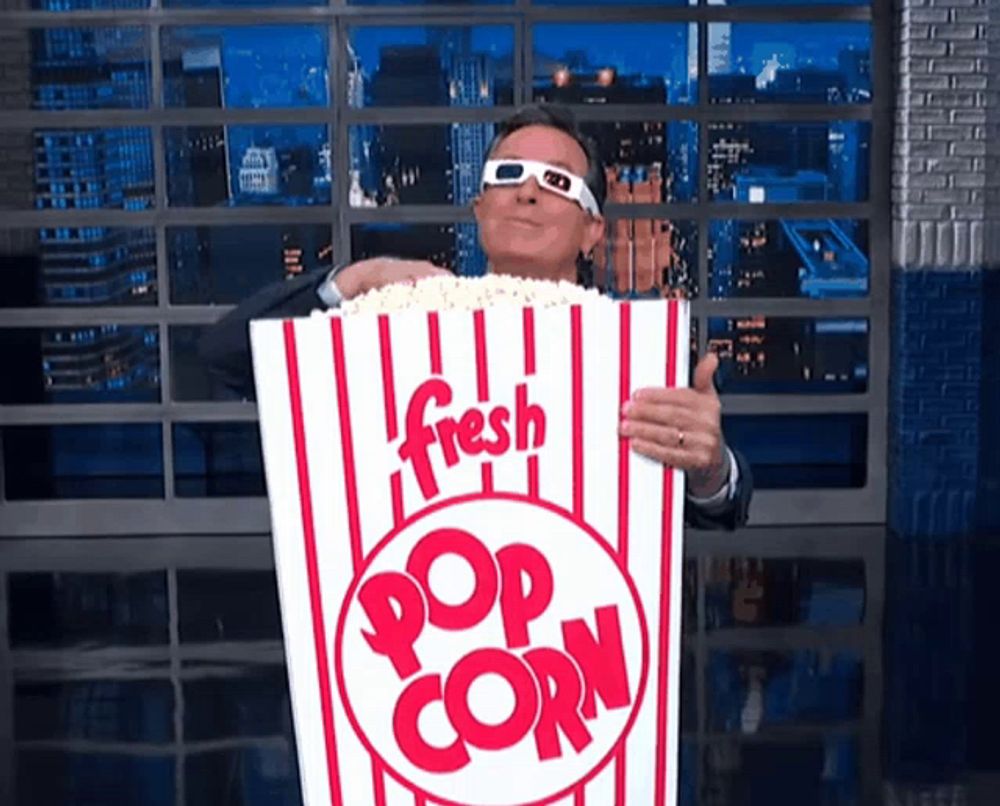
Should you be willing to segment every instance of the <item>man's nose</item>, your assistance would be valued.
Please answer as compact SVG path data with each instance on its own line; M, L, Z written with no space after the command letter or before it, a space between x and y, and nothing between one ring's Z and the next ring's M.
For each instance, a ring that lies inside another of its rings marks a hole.
M540 188L536 179L532 176L518 186L517 201L530 204L536 203L540 192Z

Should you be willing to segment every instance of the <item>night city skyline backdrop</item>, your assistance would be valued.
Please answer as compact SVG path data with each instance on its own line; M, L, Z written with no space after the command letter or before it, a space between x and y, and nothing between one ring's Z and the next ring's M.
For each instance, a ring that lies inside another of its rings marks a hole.
M697 25L686 23L638 23L538 23L532 27L534 99L592 106L626 103L651 109L649 118L594 122L582 115L582 127L599 144L613 204L698 202L699 159L707 161L708 200L752 203L866 202L871 123L835 118L836 105L871 103L870 23L709 23L707 92L713 106L765 103L830 105L831 122L709 122L706 154L698 154L698 123L657 119L656 107L697 104ZM329 31L323 25L163 26L161 33L163 105L173 108L267 108L295 110L343 103L350 107L509 106L513 97L513 26L347 26L345 82L330 98ZM167 199L172 207L331 206L343 191L350 206L467 205L478 191L479 171L494 133L493 123L348 126L348 175L335 176L335 142L328 125L284 123L170 125L163 128ZM608 292L656 296L672 288L709 297L864 297L869 293L868 222L854 219L746 219L709 221L705 288L698 288L698 229L694 221L614 218L596 258L596 278ZM868 369L868 319L745 316L708 319L708 342L730 359L723 389L734 394L865 392ZM108 325L97 328L0 330L8 348L20 349L22 382L1 403L156 401L163 397L156 327ZM158 297L155 231L143 227L46 227L34 234L34 254L21 273L9 273L2 306L154 305ZM333 226L263 224L259 226L170 226L165 233L171 304L234 304L272 280L331 264ZM34 209L150 209L155 205L152 133L146 127L36 130L25 158L32 161ZM131 26L31 30L31 105L37 110L142 109L150 107L152 85L146 29ZM426 258L469 276L488 270L473 223L371 223L350 226L350 256L389 254ZM170 328L171 396L177 399L216 399L224 395L197 364L197 328ZM858 444L858 426L853 421L837 432ZM854 470L832 485L856 486Z

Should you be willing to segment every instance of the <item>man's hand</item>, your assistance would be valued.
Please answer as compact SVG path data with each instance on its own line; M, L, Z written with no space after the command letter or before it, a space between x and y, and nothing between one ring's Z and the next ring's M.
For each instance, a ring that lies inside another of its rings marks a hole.
M701 360L695 369L692 389L646 388L637 390L623 408L620 434L629 439L633 450L669 466L683 470L688 474L688 488L691 495L704 498L717 493L728 479L729 465L721 430L721 405L713 383L713 376L718 367L718 357L711 352Z
M425 278L435 276L451 276L451 272L426 261L400 259L384 257L377 257L356 262L346 267L336 275L335 283L344 299L351 299L372 290L396 283L412 283Z

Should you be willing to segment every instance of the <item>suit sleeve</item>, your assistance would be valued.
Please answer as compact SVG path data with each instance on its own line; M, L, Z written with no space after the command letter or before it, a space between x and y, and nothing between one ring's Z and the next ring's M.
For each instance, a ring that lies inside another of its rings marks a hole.
M325 308L316 292L327 276L329 268L272 284L262 289L236 307L205 332L199 343L199 354L215 379L244 399L254 399L254 386L249 337L249 324L252 320L308 316L313 310Z
M739 467L739 477L734 494L725 508L707 510L688 498L685 505L685 523L693 528L711 530L733 530L746 524L753 492L753 481L751 469L744 456L734 449L732 453Z

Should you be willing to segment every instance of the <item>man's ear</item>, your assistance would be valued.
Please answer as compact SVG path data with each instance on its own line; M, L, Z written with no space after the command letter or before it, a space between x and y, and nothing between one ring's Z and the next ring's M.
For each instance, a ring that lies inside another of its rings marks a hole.
M477 195L472 199L471 203L473 211L477 224L481 223L480 222L480 215L481 195Z
M584 228L583 238L580 251L585 255L589 256L591 252L601 240L605 233L605 221L603 216L598 215L596 216L588 216L588 220Z

